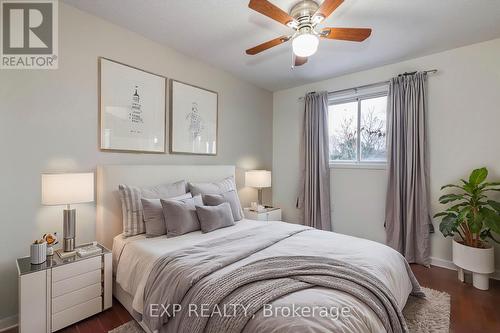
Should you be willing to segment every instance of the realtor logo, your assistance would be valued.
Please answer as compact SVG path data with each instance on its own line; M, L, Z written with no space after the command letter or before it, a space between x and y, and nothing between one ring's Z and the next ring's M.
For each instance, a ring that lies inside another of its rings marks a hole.
M5 69L58 69L58 4L57 0L0 0L1 34L0 32L1 44L1 57L0 68Z

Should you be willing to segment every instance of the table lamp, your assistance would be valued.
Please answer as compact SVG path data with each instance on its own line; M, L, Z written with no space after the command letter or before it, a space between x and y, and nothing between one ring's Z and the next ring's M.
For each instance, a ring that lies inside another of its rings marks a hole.
M75 243L75 237L76 209L70 207L71 204L94 202L94 173L62 173L60 174L42 174L42 205L66 205L63 215L64 216L63 225L63 249L64 253L59 252L60 256L68 255L74 253Z
M245 177L245 185L249 187L258 188L258 204L262 206L262 189L271 187L271 171L263 170L251 170L246 172Z

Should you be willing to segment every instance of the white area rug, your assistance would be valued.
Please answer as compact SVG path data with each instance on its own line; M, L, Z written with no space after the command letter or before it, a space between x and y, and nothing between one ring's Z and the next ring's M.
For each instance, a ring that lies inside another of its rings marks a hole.
M422 288L426 295L426 298L422 299L410 296L403 311L410 333L448 333L450 322L450 295L446 293L424 287ZM108 332L110 333L144 333L143 329L139 326L136 321L130 321Z
M436 333L448 333L450 324L451 299L450 295L444 292L422 287L422 288L426 295L426 298L417 298L410 296L403 311L410 333L425 333L429 332Z
M135 320L132 320L108 332L109 333L144 333L144 331L140 326Z

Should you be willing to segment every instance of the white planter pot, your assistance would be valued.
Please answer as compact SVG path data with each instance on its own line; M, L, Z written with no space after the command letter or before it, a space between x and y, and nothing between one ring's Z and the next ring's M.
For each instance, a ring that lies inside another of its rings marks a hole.
M459 267L458 274L459 274L459 278L463 283L463 270L471 271L473 275L473 286L482 290L487 290L489 287L489 275L494 272L494 250L492 246L483 249L466 246L458 242L454 238L453 243L453 263Z

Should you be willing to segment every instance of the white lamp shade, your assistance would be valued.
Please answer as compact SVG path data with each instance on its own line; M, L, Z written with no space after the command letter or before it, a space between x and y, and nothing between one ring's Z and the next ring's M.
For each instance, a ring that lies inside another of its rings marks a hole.
M62 205L79 203L92 202L94 201L94 173L65 173L63 174L42 174L42 204L47 205Z
M271 171L261 170L250 170L252 171L247 171L245 175L245 185L249 187L260 188L264 188L271 187L272 181L271 175Z
M303 33L298 35L293 39L292 44L292 48L295 55L299 57L308 57L313 55L317 51L319 43L319 38L315 35L308 33Z

